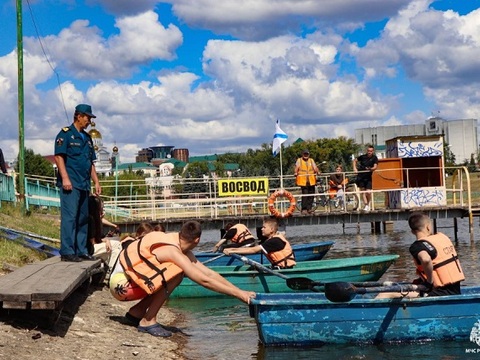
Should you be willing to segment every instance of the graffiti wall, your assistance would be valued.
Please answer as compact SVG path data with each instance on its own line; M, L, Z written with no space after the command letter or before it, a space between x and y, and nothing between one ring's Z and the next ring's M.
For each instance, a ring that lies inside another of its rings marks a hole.
M398 139L395 141L391 141L387 142L387 148L386 153L388 158L392 158L396 157L401 158L413 158L424 157L443 156L443 142L441 139L438 141L432 141L429 137L429 140L421 141L406 141L403 139Z
M420 188L410 188L397 191L391 191L387 193L389 208L394 209L400 208L405 209L423 207L442 206L446 206L447 202L446 195L446 191L445 187L424 187Z

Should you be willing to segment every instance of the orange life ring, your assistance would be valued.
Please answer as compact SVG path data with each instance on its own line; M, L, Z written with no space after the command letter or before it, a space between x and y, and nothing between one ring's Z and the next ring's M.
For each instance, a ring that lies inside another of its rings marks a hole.
M295 210L296 206L296 201L292 194L291 193L287 191L282 189L283 190L278 190L276 191L269 197L268 202L268 207L270 212L273 216L281 218L285 218L291 216ZM278 197L285 197L290 201L290 205L288 209L284 212L282 213L278 211L275 207L275 201Z

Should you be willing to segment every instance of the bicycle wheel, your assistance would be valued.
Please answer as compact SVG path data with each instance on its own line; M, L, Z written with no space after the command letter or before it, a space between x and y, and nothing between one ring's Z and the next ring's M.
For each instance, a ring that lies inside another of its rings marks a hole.
M319 195L316 201L314 201L315 206L315 210L318 205L325 207L328 203L329 205L329 200L330 200L328 196L324 195Z
M344 199L345 197L345 206L347 211L354 211L358 209L359 203L359 198L357 194L355 193L346 193Z
M297 211L302 211L302 199L301 197L297 197L296 200L296 208L299 210ZM312 203L311 211L315 211L319 205L318 200L316 195ZM322 206L324 206L323 204ZM321 205L321 202L320 203Z

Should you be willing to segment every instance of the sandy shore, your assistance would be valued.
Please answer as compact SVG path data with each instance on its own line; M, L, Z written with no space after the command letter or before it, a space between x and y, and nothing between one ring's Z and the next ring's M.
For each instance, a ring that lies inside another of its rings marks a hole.
M133 327L125 323L124 314L132 304L120 302L114 299L106 287L95 287L91 286L87 289L79 289L67 299L62 310L53 314L35 311L19 310L0 310L0 359L12 359L21 360L26 359L81 360L114 359L153 359L157 360L184 359L182 352L183 345L186 341L186 335L179 330L182 322L182 317L165 308L160 311L158 321L174 332L173 336L169 338L156 338L148 334L140 333ZM49 319L48 325L44 319Z

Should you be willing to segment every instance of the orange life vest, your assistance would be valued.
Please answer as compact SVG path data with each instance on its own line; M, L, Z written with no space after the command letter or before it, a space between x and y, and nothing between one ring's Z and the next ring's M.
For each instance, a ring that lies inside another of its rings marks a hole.
M267 259L271 262L272 266L277 266L281 268L287 268L295 266L296 264L294 253L289 242L285 238L282 234L278 233L273 236L274 237L279 238L286 244L282 250L266 254Z
M306 162L303 158L300 158L296 161L300 161L300 166L297 173L296 181L296 185L299 186L306 186L307 184L307 179L309 184L310 185L315 185L316 183L316 178L314 168L315 167L313 159L309 158Z
M247 240L249 240L254 239L254 238L249 229L243 224L239 223L231 227L231 229L235 229L237 230L235 236L230 240L234 243L241 243Z
M449 238L442 233L436 233L438 234L428 236L426 239L421 239L421 241L426 241L437 250L437 257L432 260L433 268L433 283L435 287L439 287L465 280L464 274L459 262L457 253L454 246ZM422 266L415 261L415 264L417 268L417 273L426 280L426 276Z
M183 274L183 270L175 264L171 262L160 263L152 251L161 246L173 246L177 248L181 251L179 243L179 233L174 233L152 232L139 239L132 242L120 253L119 258L121 264L129 278L150 295L162 287L169 293L167 285L170 280L180 274Z

